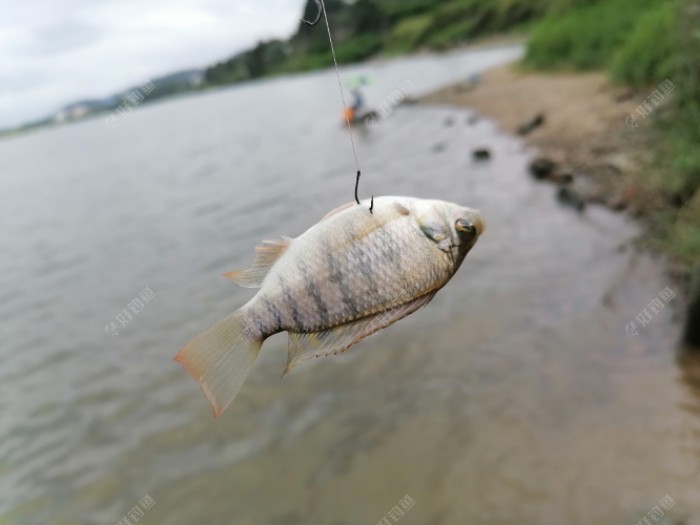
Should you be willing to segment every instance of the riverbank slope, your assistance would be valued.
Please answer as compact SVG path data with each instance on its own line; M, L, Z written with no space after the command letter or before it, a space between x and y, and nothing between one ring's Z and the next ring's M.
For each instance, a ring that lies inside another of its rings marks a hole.
M476 81L453 85L429 94L419 99L422 103L468 107L495 121L504 132L515 133L529 122L542 121L530 131L523 134L525 142L539 150L539 156L549 159L556 165L552 173L567 173L573 177L573 184L587 201L603 202L616 209L629 208L640 214L656 200L652 194L643 195L644 189L635 182L634 175L649 162L647 145L654 135L645 125L631 127L625 122L640 103L637 96L628 89L613 86L603 72L567 73L543 73L520 70L517 65L508 65L488 71Z

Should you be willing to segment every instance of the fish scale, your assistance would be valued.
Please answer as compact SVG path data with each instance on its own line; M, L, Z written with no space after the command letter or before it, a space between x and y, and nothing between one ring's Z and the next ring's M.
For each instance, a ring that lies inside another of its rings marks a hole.
M270 325L264 328L265 332L284 330L296 332L314 332L350 322L400 305L441 285L450 275L450 262L448 257L436 247L434 243L410 224L410 217L399 217L387 222L367 235L359 242L348 241L332 245L302 246L294 253L284 254L296 260L279 262L286 263L282 275L300 275L299 266L302 262L309 267L317 283L325 283L322 301L327 307L327 319L320 319L317 303L310 292L308 283L300 277L290 280L289 285L301 323L286 323L281 326ZM383 246L384 230L390 230L391 237L397 241L399 250L413 250L418 256L408 259L405 266L394 265ZM360 261L357 255L366 256L371 273L374 277L373 282L368 281L367 274L361 270ZM279 301L279 292L267 292L265 297L274 302ZM370 215L367 211L357 207L356 215ZM249 307L257 312L260 305L253 302ZM372 294L375 284L378 293Z

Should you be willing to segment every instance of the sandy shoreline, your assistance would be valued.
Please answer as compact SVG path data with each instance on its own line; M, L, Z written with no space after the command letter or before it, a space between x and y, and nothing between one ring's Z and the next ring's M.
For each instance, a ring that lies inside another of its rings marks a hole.
M487 71L473 85L467 80L421 97L420 103L469 107L481 115L495 121L503 131L515 134L522 123L541 113L545 122L523 137L526 143L539 151L539 156L552 160L557 165L556 172L573 176L574 181L571 185L586 201L602 203L616 209L630 208L634 212L640 212L654 201L654 195L642 195L642 189L634 182L634 173L648 164L647 145L651 139L651 131L644 125L634 128L627 127L625 120L637 107L643 98L624 88L613 86L604 72L570 73L543 73L518 70L517 63Z

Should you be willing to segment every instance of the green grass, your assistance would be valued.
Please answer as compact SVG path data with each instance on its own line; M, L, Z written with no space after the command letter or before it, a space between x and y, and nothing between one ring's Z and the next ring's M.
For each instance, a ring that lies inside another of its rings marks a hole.
M674 216L669 218L663 223L665 227L663 237L661 240L662 247L678 260L690 266L697 264L700 259L700 193L696 193L695 197L690 201L678 212Z
M434 49L443 49L451 47L465 41L473 34L474 28L474 21L467 19L465 20L458 20L452 23L446 25L439 30L434 32L427 38L426 42L428 46Z
M423 2L411 2L398 12L412 14L396 21L386 42L386 49L391 53L404 53L423 47L435 49L445 49L465 41L489 34L509 32L517 28L522 28L544 13L547 0L526 1L522 0L498 0L487 2L480 0L451 0L443 2L434 2L431 10L426 10ZM391 16L395 16L393 10Z
M382 37L374 34L366 34L355 38L340 45L337 50L337 58L340 63L348 63L357 62L375 55L381 51L384 45Z
M649 9L639 18L629 37L617 48L610 65L611 74L613 79L619 82L637 86L644 86L661 81L672 76L676 68L678 55L678 49L676 19L676 7L670 2Z
M424 43L430 28L433 22L433 16L430 14L422 14L409 17L402 20L393 28L388 39L388 47L390 51L401 52L407 52L417 48Z
M625 43L635 30L640 19L646 15L649 10L666 2L668 0L605 0L582 7L577 7L559 14L550 14L535 29L528 44L525 60L525 64L542 69L551 69L564 68L583 69L606 68L610 63L614 55Z

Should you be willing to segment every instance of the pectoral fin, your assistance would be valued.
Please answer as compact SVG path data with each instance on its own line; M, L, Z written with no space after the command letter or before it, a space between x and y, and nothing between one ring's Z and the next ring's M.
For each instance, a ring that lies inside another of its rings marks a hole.
M238 284L243 287L250 288L257 288L262 286L262 282L272 266L286 252L292 241L292 239L285 237L280 240L274 241L263 241L263 243L255 248L255 258L251 267L245 270L229 272L224 275Z
M317 357L333 355L343 352L362 339L390 325L414 312L429 303L437 292L435 291L420 297L393 309L389 310L323 331L307 333L299 333L289 332L288 361L283 376L301 361Z
M410 215L410 210L403 205L398 202L394 202L394 208L402 215Z

